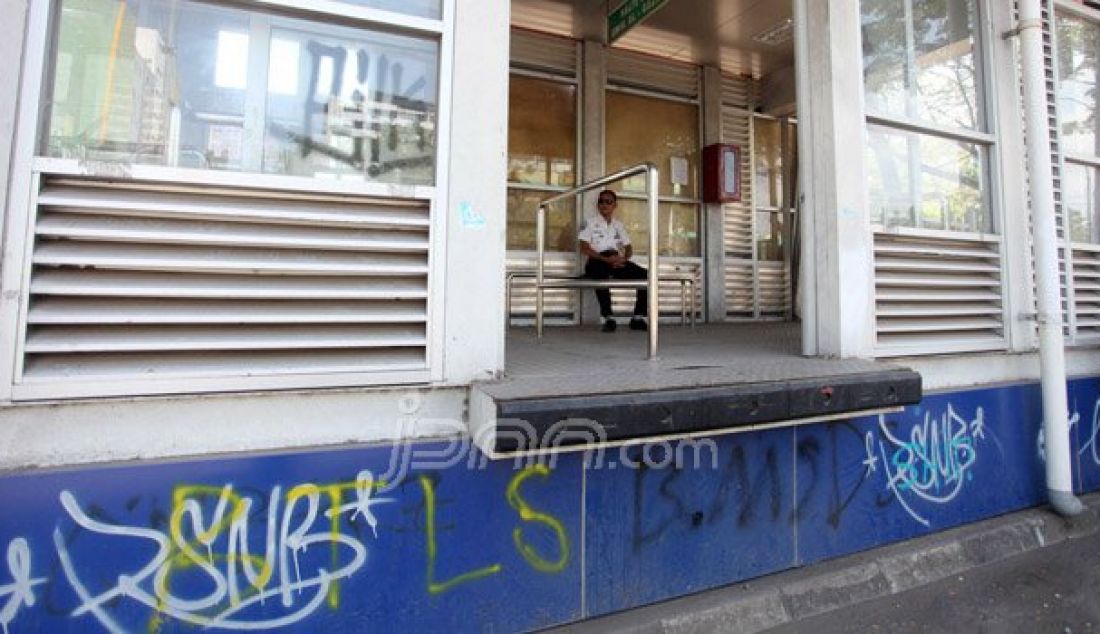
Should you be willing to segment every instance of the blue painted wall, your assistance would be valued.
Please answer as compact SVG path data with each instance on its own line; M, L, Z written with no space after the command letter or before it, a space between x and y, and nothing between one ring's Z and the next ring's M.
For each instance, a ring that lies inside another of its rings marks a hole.
M27 631L129 631L162 632L282 627L295 631L525 630L604 614L900 540L1041 503L1044 499L1038 385L1019 385L934 395L898 414L555 458L551 465L486 461L457 443L427 443L18 474L0 478L0 628L12 634ZM1071 382L1072 439L1080 491L1100 489L1100 378Z

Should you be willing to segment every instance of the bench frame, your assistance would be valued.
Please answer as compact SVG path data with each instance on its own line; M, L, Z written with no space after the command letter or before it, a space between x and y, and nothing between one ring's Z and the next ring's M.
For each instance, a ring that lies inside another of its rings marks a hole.
M646 288L649 283L639 280L598 280L582 277L573 277L556 276L552 277L543 277L543 289L573 289L577 290L603 288L613 289L618 288ZM662 279L679 282L681 295L681 325L695 327L697 309L695 287L695 275L688 273L663 274ZM506 319L510 324L511 316L511 303L516 279L537 280L536 274L528 272L512 272L507 275L506 284ZM580 301L577 308L580 310ZM536 314L536 323L539 319ZM541 339L541 330L538 335Z
M649 293L647 311L649 317L647 359L653 360L657 358L659 315L658 234L658 190L659 180L657 166L650 162L644 162L613 173L541 200L536 213L536 235L537 267L535 275L536 310L536 327L538 339L542 339L544 322L543 316L544 292L547 288L567 288L606 287L647 288ZM645 282L629 280L594 280L578 278L546 277L545 271L546 215L551 204L625 179L638 174L645 174L649 233L648 256L648 278Z

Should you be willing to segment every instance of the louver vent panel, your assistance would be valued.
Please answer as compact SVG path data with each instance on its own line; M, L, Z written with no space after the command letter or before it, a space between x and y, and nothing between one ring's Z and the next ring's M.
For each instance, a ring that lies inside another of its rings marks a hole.
M1100 336L1100 245L1074 245L1073 257L1074 310L1076 317L1076 333L1079 340L1095 340Z
M701 264L698 260L691 258L678 259L660 258L660 275L665 276L674 275L678 276L685 275L694 278L695 307L698 315L702 311L704 292L702 283ZM668 279L660 279L659 308L662 317L667 321L679 320L683 311L689 311L691 300L688 296L686 307L682 301L680 282ZM633 311L636 295L634 289L612 289L612 301L613 309L617 315L624 316L630 315ZM636 260L642 267L647 266L647 259L643 256ZM593 293L590 289L585 293Z
M788 280L787 268L782 262L762 261L757 263L758 269L759 297L758 302L760 313L765 316L776 317L785 316L791 303Z
M722 93L722 105L749 110L754 110L759 100L759 86L758 82L749 77L739 76L723 75L721 87Z
M722 110L722 142L741 146L742 151L741 172L742 194L741 202L723 204L723 239L725 255L725 278L726 314L732 317L753 316L755 298L753 265L754 248L752 197L753 182L751 161L752 133L752 116L748 111L724 106Z
M1001 264L997 240L936 238L877 233L875 237L876 311L877 351L880 356L928 354L974 350L1002 349L1005 345L1001 291Z
M751 260L727 260L725 267L725 297L727 317L750 318L754 316L755 307L753 274L754 268Z
M30 293L23 347L23 383L76 379L116 380L208 376L269 376L306 373L415 371L426 369L429 224L428 202L298 196L289 199L258 191L220 190L216 193L180 187L117 187L77 180L47 179L38 196Z
M611 50L608 55L607 68L608 83L612 85L650 89L681 97L696 98L699 93L699 72L697 66L645 55L618 50Z
M511 45L510 54L512 66L550 72L572 76L576 74L577 64L577 45L574 40L522 30L512 29L511 34Z

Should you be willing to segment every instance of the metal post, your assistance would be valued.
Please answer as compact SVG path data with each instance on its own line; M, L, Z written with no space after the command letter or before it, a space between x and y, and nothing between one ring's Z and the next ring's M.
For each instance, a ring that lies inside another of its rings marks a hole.
M648 353L647 358L654 361L657 357L659 318L659 304L658 241L658 225L659 221L658 204L658 188L659 184L658 171L655 165L649 162L646 166L647 182L647 197L649 216L649 258L648 281Z
M535 291L536 295L536 324L537 338L541 339L543 335L543 296L544 264L545 222L545 216L547 209L547 203L543 202L538 206L536 217L536 242L537 262Z

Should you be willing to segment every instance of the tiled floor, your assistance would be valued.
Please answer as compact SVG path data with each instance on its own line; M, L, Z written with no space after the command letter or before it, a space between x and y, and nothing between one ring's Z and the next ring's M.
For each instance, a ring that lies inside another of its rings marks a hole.
M801 325L793 323L756 323L699 325L694 328L669 325L659 328L658 360L646 360L646 333L628 330L623 322L615 333L602 333L597 326L547 328L541 343L532 328L511 328L507 334L506 375L502 381L482 385L481 389L497 397L533 398L574 394L596 394L724 385L864 373L895 367L874 361L809 358L800 356Z

